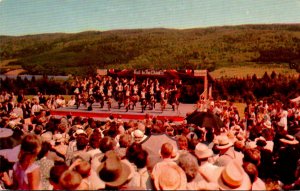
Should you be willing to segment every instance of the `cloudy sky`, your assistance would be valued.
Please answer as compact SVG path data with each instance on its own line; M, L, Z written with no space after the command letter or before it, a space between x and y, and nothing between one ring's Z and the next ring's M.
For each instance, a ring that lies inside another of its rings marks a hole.
M61 32L74 33L89 30L98 30L102 31L106 30L123 29L150 28L175 28L179 29L229 25L251 24L290 23L300 23L300 0L0 0L0 35L20 35L46 33Z

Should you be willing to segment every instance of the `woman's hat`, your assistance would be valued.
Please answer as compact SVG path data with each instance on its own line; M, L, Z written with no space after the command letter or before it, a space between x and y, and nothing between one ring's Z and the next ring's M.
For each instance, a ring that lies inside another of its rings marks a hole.
M216 173L221 173L217 176L219 177L217 182L221 190L250 190L251 188L251 182L249 177L244 170L241 165L239 165L236 161L232 161L232 162L225 166L226 167L221 167L222 170L216 171Z
M62 134L58 133L54 135L53 136L53 140L56 142L61 143L59 142L64 142L64 138Z
M214 154L213 153L212 149L209 149L208 146L202 143L198 143L195 148L195 155L196 155L198 159L202 159L210 157Z
M86 132L82 129L77 129L73 134L74 139L75 138L80 134L85 134L86 136Z
M117 187L123 185L130 177L132 169L130 167L126 162L120 160L120 159L114 151L107 151L105 154L104 159L105 159L100 165L97 170L97 173L99 177L107 186L112 187Z
M280 141L283 143L291 145L295 145L299 143L298 139L297 141L296 138L294 136L290 135L286 135L285 138L281 138Z
M220 150L228 148L232 146L234 144L230 141L229 140L228 136L221 135L223 136L219 136L216 143L216 149Z
M140 143L144 141L147 137L141 130L137 129L138 130L134 130L131 134L134 139L135 142Z
M186 175L182 169L175 163L168 163L161 165L161 169L156 173L152 176L154 176L154 184L156 189L159 190L186 190L187 180Z

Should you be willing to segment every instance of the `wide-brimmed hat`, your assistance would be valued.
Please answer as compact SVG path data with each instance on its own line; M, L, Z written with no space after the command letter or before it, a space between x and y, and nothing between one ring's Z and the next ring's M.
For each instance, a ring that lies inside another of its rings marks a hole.
M49 142L51 142L53 138L53 136L52 132L48 131L47 131L42 134L41 135L42 141Z
M295 145L299 143L298 139L297 141L296 138L294 136L290 135L286 135L285 138L281 138L280 141L283 143L291 145Z
M195 156L196 154L197 158L202 159L210 157L214 154L213 153L212 149L209 149L208 146L202 143L198 143L195 148Z
M14 120L8 122L8 127L12 128L10 129L15 129L17 125L20 125L21 123Z
M154 178L154 184L156 189L159 190L186 190L187 180L186 175L182 169L175 163L166 163L162 165L161 164L161 168L157 173L153 174Z
M86 132L82 129L77 129L73 134L74 139L75 138L80 134L85 134L86 136Z
M250 190L251 188L251 182L249 177L240 164L239 164L235 161L233 161L224 167L220 167L222 168L217 171L216 172L216 176L218 176L219 177L217 181L218 184L220 189L223 190Z
M270 129L272 128L272 123L268 120L263 123L263 127Z
M221 149L225 149L230 147L234 144L229 140L228 136L226 136L222 135L221 137L220 135L216 141L216 149L221 150Z
M141 130L137 129L135 130L131 133L131 134L135 142L140 143L144 141L147 137Z
M10 112L10 119L16 119L20 116L16 113L12 112L11 114Z
M99 177L107 186L112 187L117 187L123 185L129 178L132 172L131 173L132 170L128 164L120 159L114 151L108 151L105 153L104 160L97 169L97 173Z
M58 133L54 135L53 136L53 140L56 142L60 142L58 143L63 142L64 142L65 139L64 138L62 134Z

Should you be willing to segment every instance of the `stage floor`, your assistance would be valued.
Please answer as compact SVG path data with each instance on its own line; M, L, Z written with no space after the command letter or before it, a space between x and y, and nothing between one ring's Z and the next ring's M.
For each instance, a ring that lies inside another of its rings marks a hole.
M104 120L112 114L116 119L120 114L124 120L141 120L145 118L145 114L149 114L151 116L157 116L158 119L162 119L166 118L174 121L181 122L185 118L187 113L190 113L194 111L195 104L180 104L178 110L173 111L171 105L167 105L166 109L162 113L161 108L159 103L157 103L155 109L151 110L150 111L148 107L142 114L142 109L140 103L138 103L134 110L130 110L127 112L123 105L119 108L117 102L113 102L112 107L109 112L106 102L103 108L100 108L100 103L94 103L92 112L87 110L86 106L82 105L77 109L76 106L61 108L56 109L51 111L51 114L55 116L64 116L68 115L86 117L90 117L94 118L98 120Z

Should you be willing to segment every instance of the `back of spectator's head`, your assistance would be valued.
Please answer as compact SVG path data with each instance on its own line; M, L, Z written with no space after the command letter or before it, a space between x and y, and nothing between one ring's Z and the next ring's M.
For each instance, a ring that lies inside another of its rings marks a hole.
M99 148L101 139L101 135L100 133L96 131L97 132L93 132L89 138L89 146L95 149L98 148Z
M187 177L187 181L189 182L193 180L196 176L198 172L198 162L196 158L196 157L189 153L185 153L185 154L180 155L178 160L178 164L184 171Z
M52 146L51 145L49 142L45 141L46 142L42 142L41 150L40 151L38 155L38 159L41 159L48 153Z
M76 167L76 171L83 177L81 178L86 178L90 175L91 165L89 162L85 161L81 161L79 165L77 166Z
M125 148L126 148L131 145L132 141L132 136L128 134L123 134L122 136L121 134L119 141L120 147Z
M41 135L41 134L43 130L43 126L41 125L37 125L34 129L34 133L37 135Z
M148 157L148 152L146 150L142 150L138 152L137 153L135 157L134 163L137 167L138 168L144 168L146 166Z
M248 162L244 162L243 165L243 167L245 171L248 175L252 183L257 179L258 175L258 171L256 166L252 163Z
M82 179L81 175L78 172L74 171L68 170L64 172L63 172L61 176L60 175L59 184L60 185L62 189L69 190L76 190L79 186L81 183Z
M105 137L101 139L99 149L104 153L110 150L113 150L116 144L112 138L108 136L105 136Z
M234 147L235 151L242 152L244 150L244 146L245 146L243 142L241 141L237 141L234 143Z
M18 159L22 160L26 160L26 156L37 156L41 149L42 142L41 138L34 134L28 134L22 139L21 146L21 150L19 156L20 158Z
M249 162L255 164L257 167L260 163L261 158L260 151L258 149L248 148L246 150L245 148L243 161L245 162Z
M130 162L134 163L136 155L137 155L137 153L143 150L141 144L137 143L133 143L127 148L126 153L126 157Z
M67 170L68 170L68 166L65 164L58 164L60 165L56 165L51 168L50 173L50 183L53 182L51 183L59 184L59 181L60 177L63 173L64 172Z
M77 136L76 141L76 145L78 150L83 150L87 147L88 143L88 138L85 136Z
M163 159L164 158L171 158L173 151L173 146L169 143L165 143L161 146L161 150L160 153Z

